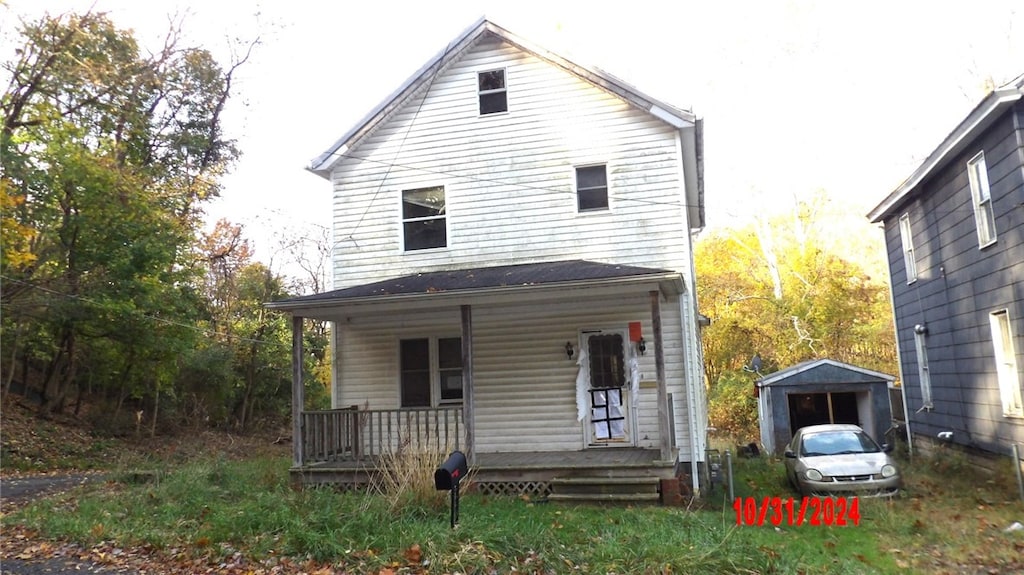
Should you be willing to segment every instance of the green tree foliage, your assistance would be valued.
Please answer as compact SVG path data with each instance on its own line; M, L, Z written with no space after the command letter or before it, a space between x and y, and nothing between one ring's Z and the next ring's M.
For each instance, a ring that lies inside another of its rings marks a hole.
M698 297L704 314L712 318L712 324L703 331L703 348L712 425L745 441L758 436L756 406L751 392L757 375L746 370L755 354L762 359L762 375L808 360L828 358L888 373L896 373L895 347L886 275L880 268L869 272L866 267L877 267L877 261L849 247L868 245L882 253L881 239L851 242L849 236L870 237L875 231L865 222L834 215L836 207L821 195L798 203L793 212L734 229L719 231L700 239L695 246Z
M180 29L172 26L161 49L151 55L140 49L130 31L119 29L103 14L48 16L21 26L21 46L4 66L11 80L0 98L3 122L0 133L3 251L0 270L5 384L17 379L42 391L42 415L62 409L75 391L109 399L114 420L131 401L131 415L143 413L155 432L157 419L248 423L260 409L280 410L290 384L290 331L282 318L267 312L261 303L286 296L281 280L250 260L251 251L235 252L229 280L217 275L227 269L198 242L203 204L219 194L220 179L238 156L236 145L223 134L221 116L230 94L233 74L245 57L224 70L205 49L180 46Z

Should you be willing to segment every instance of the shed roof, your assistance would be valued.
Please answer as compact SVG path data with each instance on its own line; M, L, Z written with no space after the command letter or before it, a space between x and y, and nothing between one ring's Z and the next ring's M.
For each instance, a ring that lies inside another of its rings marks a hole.
M879 204L868 213L867 217L874 223L881 221L893 213L924 179L948 163L958 153L964 150L981 132L987 128L1008 108L1024 96L1024 73L1012 81L992 91L966 116L913 173Z
M584 260L562 261L472 268L419 273L337 290L267 303L268 308L287 310L374 300L379 301L428 297L444 294L469 294L509 289L577 284L594 284L614 282L654 282L674 284L681 292L682 280L678 272L644 267L603 263Z
M767 375L756 383L758 387L766 387L778 385L791 385L825 383L863 383L868 384L895 381L895 377L890 375L830 359L817 359L803 362Z

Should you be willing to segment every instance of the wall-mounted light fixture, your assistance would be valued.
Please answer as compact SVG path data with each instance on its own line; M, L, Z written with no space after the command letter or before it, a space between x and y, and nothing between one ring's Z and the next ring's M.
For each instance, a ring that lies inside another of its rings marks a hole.
M646 350L646 343L643 337L641 336L637 343L638 349L640 355L644 355Z
M572 343L567 341L565 345L565 351L567 356L569 360L573 359L574 353L575 353L573 345L571 344Z

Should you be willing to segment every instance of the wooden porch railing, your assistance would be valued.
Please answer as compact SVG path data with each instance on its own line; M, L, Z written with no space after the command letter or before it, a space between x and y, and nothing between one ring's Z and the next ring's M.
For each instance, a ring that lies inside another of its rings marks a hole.
M406 446L445 449L462 449L465 430L462 407L452 407L375 410L360 410L354 407L321 411L302 411L303 466L318 463L357 461L372 459Z

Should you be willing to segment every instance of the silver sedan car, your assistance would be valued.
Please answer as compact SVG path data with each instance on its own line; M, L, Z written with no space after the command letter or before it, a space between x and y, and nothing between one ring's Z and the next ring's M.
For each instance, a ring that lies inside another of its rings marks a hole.
M843 496L848 495L871 496L891 496L897 493L901 485L901 477L895 463L888 453L892 449L887 445L880 446L858 426L846 424L828 424L804 427L798 430L784 452L787 477L795 489L808 496Z

